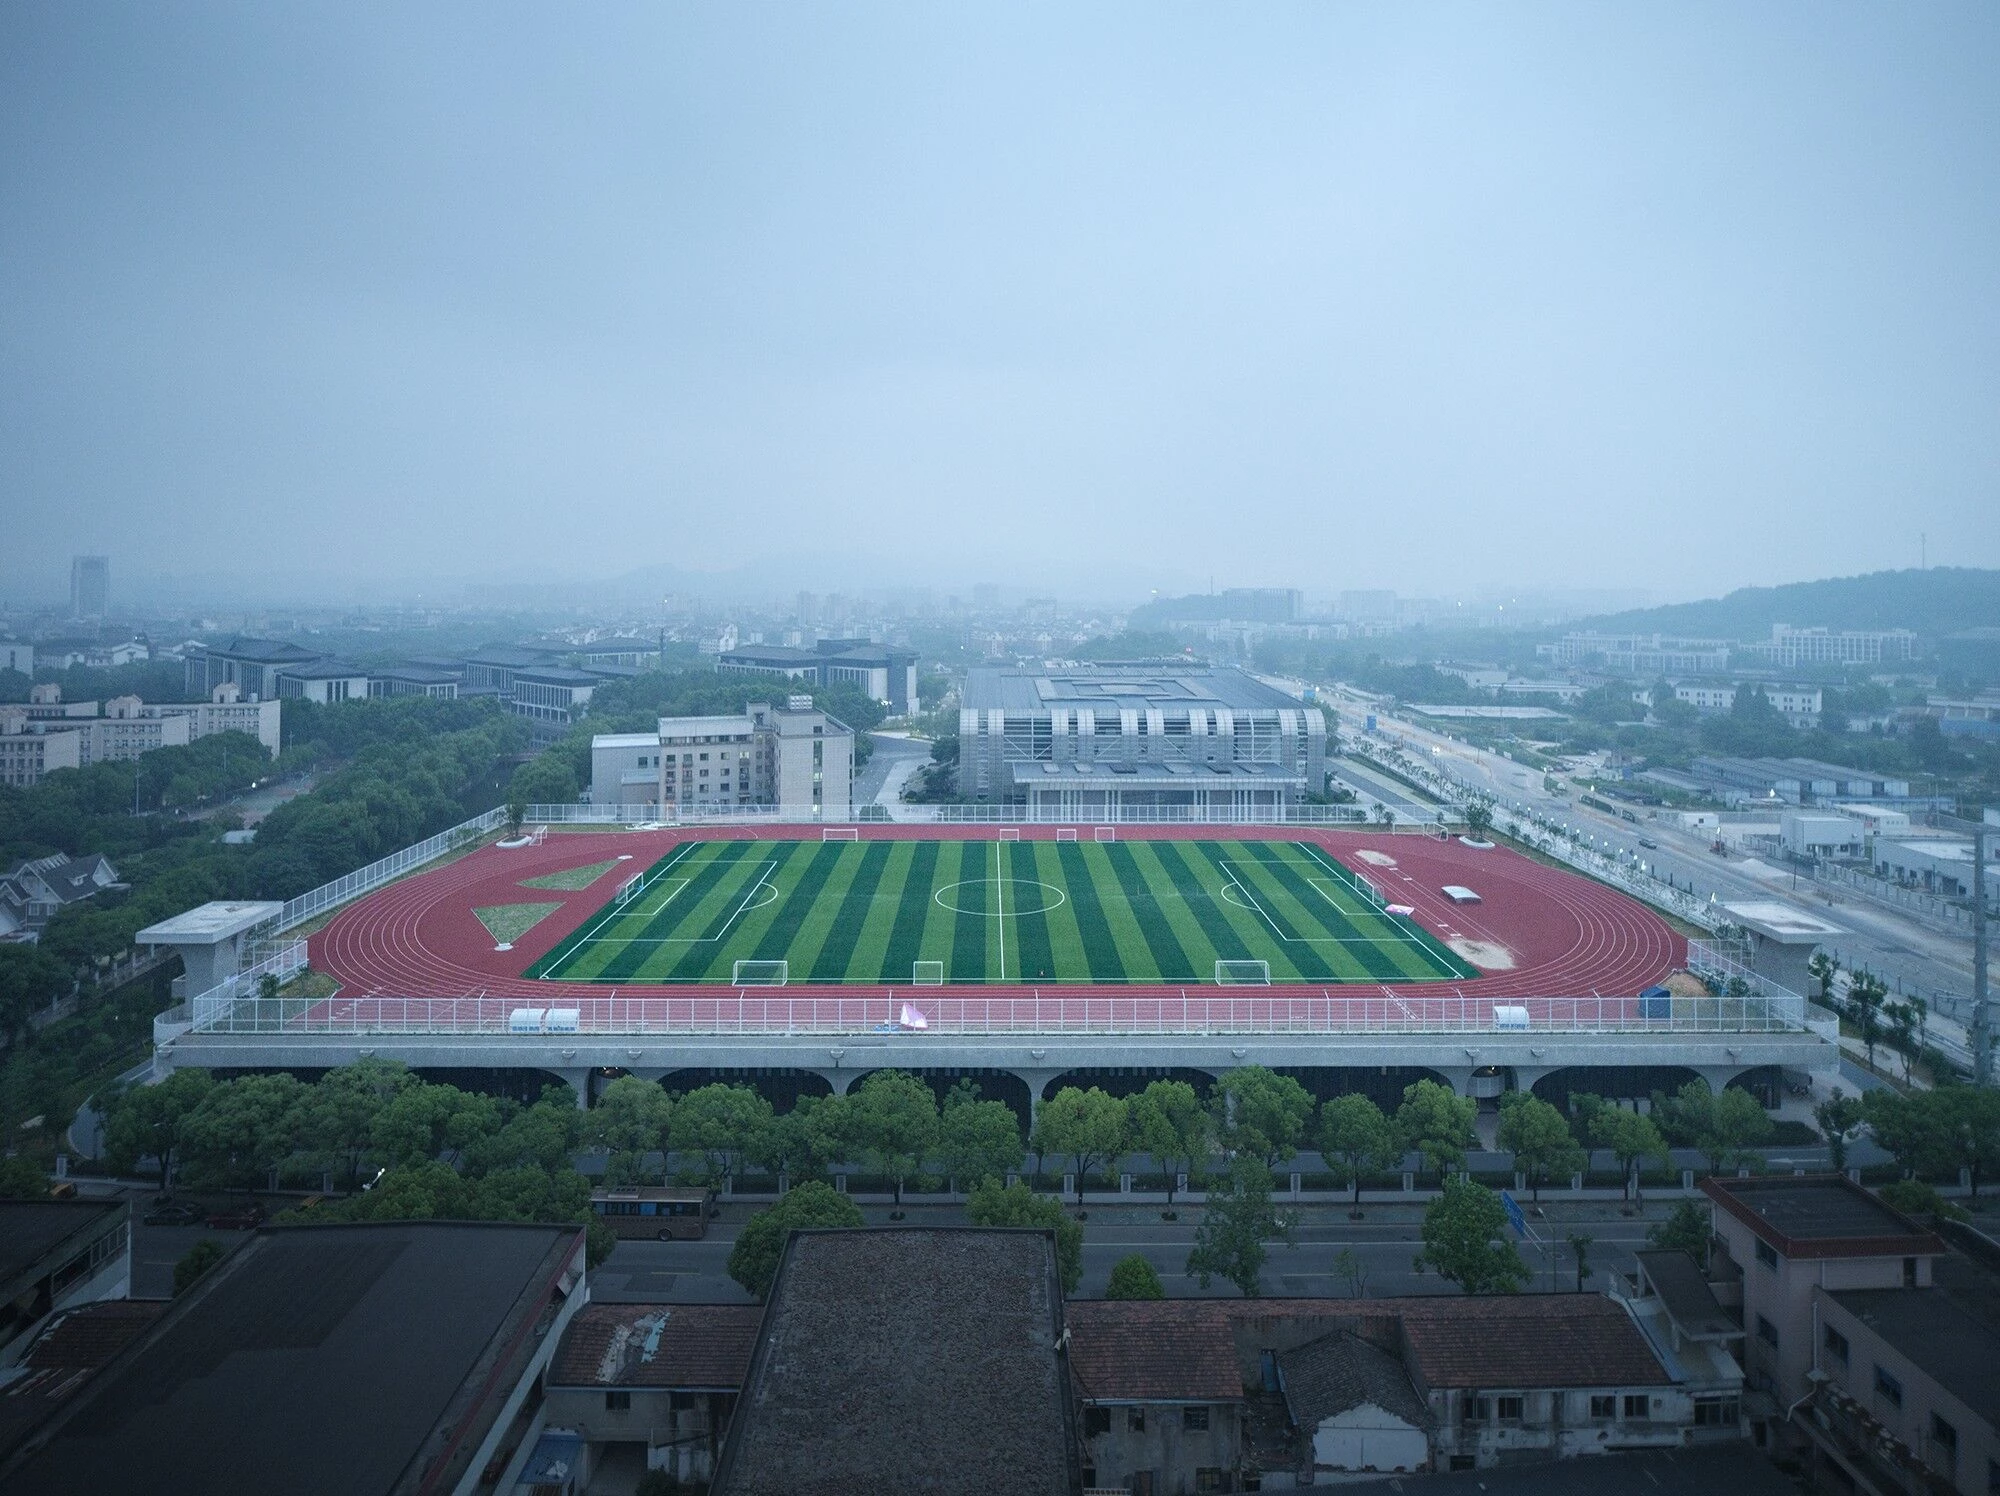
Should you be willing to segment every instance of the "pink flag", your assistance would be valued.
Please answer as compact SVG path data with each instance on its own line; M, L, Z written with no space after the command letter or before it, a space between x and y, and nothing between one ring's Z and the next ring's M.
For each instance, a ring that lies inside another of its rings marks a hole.
M901 1008L900 1025L912 1029L926 1029L928 1025L925 1015L913 1005L906 1003Z
M1393 904L1386 906L1386 912L1390 914L1408 917L1415 913L1414 907L1409 905Z

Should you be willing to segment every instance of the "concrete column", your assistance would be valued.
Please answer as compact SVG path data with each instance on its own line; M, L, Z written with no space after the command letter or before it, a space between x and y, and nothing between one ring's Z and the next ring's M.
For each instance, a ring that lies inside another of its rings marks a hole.
M812 1072L827 1080L833 1095L845 1095L862 1072L857 1070L838 1068L818 1068Z
M1433 1067L1437 1072L1458 1096L1463 1097L1469 1094L1471 1079L1475 1066L1469 1064L1463 1066Z
M590 1088L592 1073L590 1067L561 1069L554 1072L559 1079L571 1086L575 1093L579 1109L587 1111L591 1104Z

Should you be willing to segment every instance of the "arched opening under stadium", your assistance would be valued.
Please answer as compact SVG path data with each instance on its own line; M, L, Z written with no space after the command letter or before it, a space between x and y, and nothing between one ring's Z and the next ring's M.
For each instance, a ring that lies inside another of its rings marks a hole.
M1755 1096L1767 1111L1775 1111L1782 1105L1786 1092L1786 1083L1783 1068L1779 1066L1760 1066L1745 1071L1731 1078L1726 1084L1726 1088L1742 1089Z
M683 1095L713 1084L739 1086L754 1090L779 1113L791 1112L802 1097L823 1097L832 1094L832 1084L816 1071L779 1067L747 1067L743 1068L694 1068L671 1070L660 1077L660 1085L669 1092Z
M1576 1066L1554 1070L1533 1083L1532 1092L1568 1115L1573 1112L1572 1096L1591 1094L1641 1110L1650 1110L1650 1097L1656 1092L1670 1095L1700 1076L1694 1070L1677 1066Z
M1367 1066L1363 1067L1278 1067L1276 1073L1294 1078L1313 1096L1316 1106L1338 1096L1355 1093L1366 1095L1386 1112L1392 1113L1402 1105L1405 1089L1421 1080L1430 1080L1451 1089L1450 1082L1439 1072L1425 1067L1405 1066Z
M1122 1098L1140 1093L1156 1080L1174 1080L1190 1084L1205 1100L1218 1078L1214 1073L1201 1070L1175 1067L1119 1067L1115 1068L1081 1068L1067 1071L1053 1078L1043 1086L1041 1100L1049 1100L1067 1086L1085 1090L1096 1088L1111 1096Z

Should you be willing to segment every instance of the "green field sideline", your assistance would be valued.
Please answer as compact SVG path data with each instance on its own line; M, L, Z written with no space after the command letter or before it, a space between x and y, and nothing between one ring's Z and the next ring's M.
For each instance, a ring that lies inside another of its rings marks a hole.
M683 842L527 971L530 976L611 984L731 983L739 961L785 962L789 984L1183 984L1215 982L1218 961L1267 963L1271 983L1417 982L1465 979L1478 973L1410 920L1385 912L1348 871L1315 846L1294 841L1154 840L1095 842L913 840L837 842L731 840ZM1254 982L1261 968L1231 974Z

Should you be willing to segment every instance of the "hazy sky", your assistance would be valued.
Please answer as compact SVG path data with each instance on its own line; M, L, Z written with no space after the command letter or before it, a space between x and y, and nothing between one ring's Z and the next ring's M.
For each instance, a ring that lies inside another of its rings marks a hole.
M2000 11L1972 5L1028 5L386 6L10 3L0 30L0 585L59 594L72 550L109 550L119 578L283 568L318 592L354 577L599 577L662 562L704 572L759 563L829 586L893 579L1132 587L1275 583L1460 591L1484 584L1640 586L1669 597L1917 562L2000 565Z

